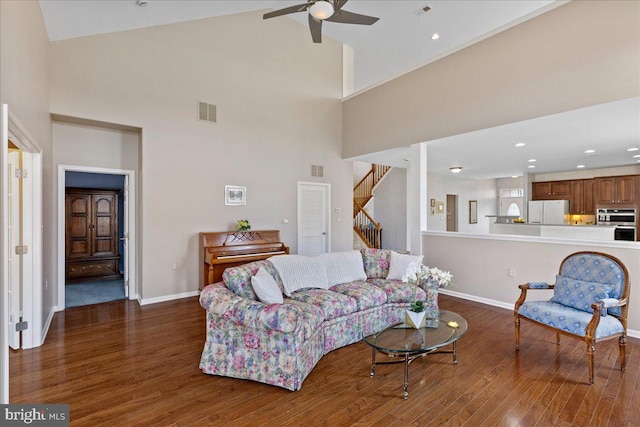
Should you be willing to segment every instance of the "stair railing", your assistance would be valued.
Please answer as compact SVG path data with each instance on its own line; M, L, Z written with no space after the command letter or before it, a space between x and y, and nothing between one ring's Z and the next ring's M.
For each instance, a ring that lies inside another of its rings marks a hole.
M354 188L354 230L367 246L371 248L381 248L381 235L382 229L379 223L376 223L364 209L364 207L369 201L373 197L372 192L375 187L391 168L390 166L372 164L371 170L359 181Z

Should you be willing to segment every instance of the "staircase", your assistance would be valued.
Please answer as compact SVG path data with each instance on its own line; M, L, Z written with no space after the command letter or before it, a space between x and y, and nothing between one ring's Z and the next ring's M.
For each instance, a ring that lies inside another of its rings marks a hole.
M354 231L363 242L370 248L381 248L381 237L382 227L363 209L373 197L372 192L375 187L391 168L390 166L372 164L371 170L366 174L354 188L354 196L353 200L354 204L354 223L353 227Z

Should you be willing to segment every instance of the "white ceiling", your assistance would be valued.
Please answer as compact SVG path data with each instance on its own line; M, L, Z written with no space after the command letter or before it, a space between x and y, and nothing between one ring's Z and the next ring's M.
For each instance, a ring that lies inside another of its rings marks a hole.
M591 168L638 164L625 149L640 145L640 98L633 99L428 142L428 168L430 173L450 173L448 167L456 165L463 166L462 177L480 179L518 175L526 171L538 173L574 170L579 163ZM396 77L566 2L549 0L470 0L376 1L352 0L345 5L345 10L381 18L374 26L349 25L324 22L323 36L332 38L353 48L355 65L354 83L356 92ZM148 0L148 6L139 8L134 0L41 0L40 4L49 37L52 41L256 10L278 9L305 2L304 0L290 1L258 0L249 1L197 0ZM408 147L358 158L365 161L403 166L408 155ZM294 18L307 27L305 12L272 19L274 20ZM262 20L258 19L249 30L259 37ZM585 157L584 149L597 149L598 156ZM527 168L529 158L536 158L534 171ZM521 141L528 144L516 151L513 145ZM436 32L442 36L434 41L430 36ZM422 10L427 4L432 8L427 14ZM314 45L309 34L310 49Z
M356 91L398 76L451 52L550 8L559 5L564 1L544 0L386 0L350 0L343 8L348 11L378 17L379 21L371 26L352 25L327 22L323 23L323 36L332 38L354 49ZM234 0L148 0L148 6L138 7L135 0L41 0L40 4L49 38L53 41L96 34L120 31L256 10L268 11L305 3L305 0ZM306 13L295 13L271 19L295 19L303 25L308 26ZM248 29L260 37L260 28L264 21L260 19ZM436 42L430 38L435 31L442 36ZM432 9L426 13L422 10L428 4ZM311 49L313 44L309 34L308 41Z

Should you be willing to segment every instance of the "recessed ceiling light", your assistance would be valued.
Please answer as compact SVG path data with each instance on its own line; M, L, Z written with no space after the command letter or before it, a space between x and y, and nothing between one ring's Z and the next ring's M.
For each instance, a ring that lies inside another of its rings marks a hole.
M526 145L526 143L520 142L521 143L517 143L516 142L515 147L521 147Z
M640 150L640 148L636 147L631 147L633 148L628 148L627 151L630 152L636 151Z
M431 36L432 40L436 40L440 38L440 35L437 33L435 33Z
M578 165L577 164L577 168L585 168L586 166L582 164Z
M518 175L514 175L512 176L510 177L512 178L518 178Z
M529 165L528 168L534 168L537 166L533 165Z
M451 172L456 174L461 172L462 171L462 167L456 166L455 167L451 167L450 170Z
M528 162L531 163L536 162L536 159L529 159Z
M633 158L640 158L640 154L636 155L634 155Z
M583 153L587 154L591 154L595 153L595 150L593 149L588 149Z

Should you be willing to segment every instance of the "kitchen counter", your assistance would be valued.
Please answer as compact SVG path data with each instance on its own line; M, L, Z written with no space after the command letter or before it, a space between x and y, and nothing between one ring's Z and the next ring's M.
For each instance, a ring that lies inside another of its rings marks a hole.
M518 223L503 224L501 223L491 223L488 231L492 234L519 235L530 236L550 237L583 240L613 241L615 226L606 226L591 224L540 224Z

